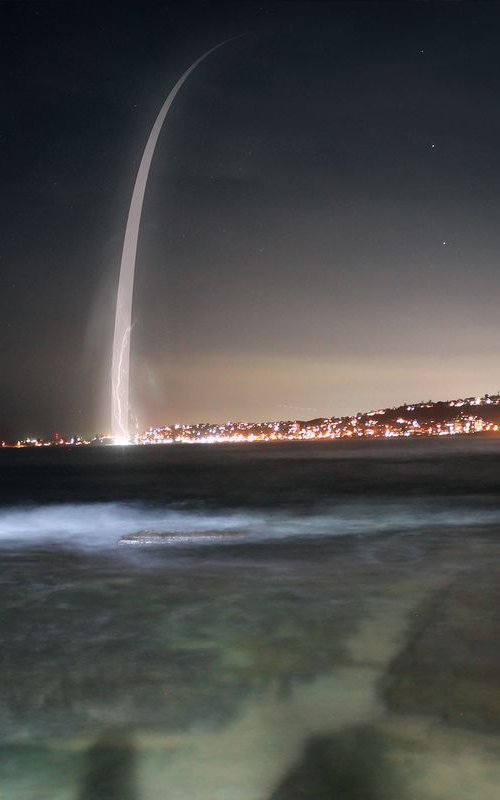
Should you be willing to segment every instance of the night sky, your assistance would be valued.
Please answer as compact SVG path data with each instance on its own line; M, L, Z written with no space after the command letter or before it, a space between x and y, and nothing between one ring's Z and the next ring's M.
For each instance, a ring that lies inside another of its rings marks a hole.
M158 110L180 74L209 47L232 35L248 33L212 55L193 73L176 100L159 141L146 194L137 262L132 341L132 401L140 428L160 423L317 417L418 401L498 391L500 332L500 6L492 3L234 3L4 3L0 5L0 60L3 92L0 120L0 436L101 431L109 429L109 379L115 296L125 224L138 162Z

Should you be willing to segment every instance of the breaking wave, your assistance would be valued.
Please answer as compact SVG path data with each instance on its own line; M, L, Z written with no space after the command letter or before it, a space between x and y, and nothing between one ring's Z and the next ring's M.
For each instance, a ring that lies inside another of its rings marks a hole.
M480 526L500 523L500 509L476 508L447 504L405 503L350 503L328 508L322 507L308 513L295 511L289 508L272 511L249 511L206 512L165 507L153 508L137 504L110 502L104 503L50 505L30 507L13 507L0 510L0 546L13 546L54 543L80 548L113 548L121 536L147 530L169 533L168 545L236 541L243 542L272 540L290 537L364 535L380 533L410 532L414 530Z

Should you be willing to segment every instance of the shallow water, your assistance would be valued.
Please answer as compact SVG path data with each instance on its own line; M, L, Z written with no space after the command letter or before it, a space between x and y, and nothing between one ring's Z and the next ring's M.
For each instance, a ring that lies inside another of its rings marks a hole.
M500 594L497 588L500 551L500 441L297 444L273 447L172 447L0 453L0 554L2 559L0 637L0 797L15 800L185 800L298 800L342 797L355 800L497 798L500 785ZM144 529L168 530L172 538L162 547L117 547L118 537Z

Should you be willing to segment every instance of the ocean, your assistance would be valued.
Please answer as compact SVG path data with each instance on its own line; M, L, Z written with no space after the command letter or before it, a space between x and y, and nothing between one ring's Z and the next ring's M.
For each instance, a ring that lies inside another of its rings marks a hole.
M500 790L500 439L457 437L398 441L82 448L0 449L0 800L382 800L496 800Z

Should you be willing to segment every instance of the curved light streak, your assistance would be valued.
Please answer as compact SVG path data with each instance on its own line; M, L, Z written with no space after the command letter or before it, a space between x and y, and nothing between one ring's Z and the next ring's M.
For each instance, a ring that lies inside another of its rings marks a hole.
M168 95L158 115L151 131L142 156L133 191L126 227L120 270L116 306L111 375L111 431L114 442L125 443L130 439L129 423L130 411L130 339L132 303L137 246L144 196L152 160L157 142L165 119L181 87L196 67L212 53L227 43L240 36L223 41L206 52L185 71Z

